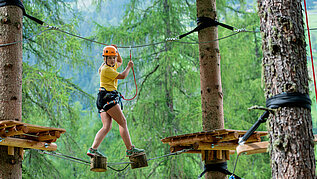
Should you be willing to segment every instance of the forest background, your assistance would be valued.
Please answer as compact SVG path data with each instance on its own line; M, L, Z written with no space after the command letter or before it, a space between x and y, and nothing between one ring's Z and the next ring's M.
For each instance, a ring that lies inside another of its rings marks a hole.
M99 83L98 69L103 60L101 55L103 46L76 38L57 31L51 30L33 38L23 44L23 122L46 126L65 128L67 132L57 141L58 152L87 160L86 151L91 145L96 133L102 125L95 106L95 101ZM138 97L130 102L124 102L124 110L133 143L138 147L146 150L148 158L159 156L169 153L169 146L159 140L169 136L202 131L198 43L197 33L193 33L180 41L189 43L171 42L132 49L132 56L139 90ZM187 32L196 27L196 0L123 0L117 1L105 0L54 0L50 1L34 0L23 0L27 13L63 30L101 42L125 47L160 42ZM244 28L253 32L242 32L219 41L221 58L221 70L224 99L224 109L225 129L248 130L261 114L261 111L248 111L249 107L256 105L264 106L265 102L262 79L262 65L261 36L256 1L252 0L217 0L218 20L240 29ZM129 168L121 173L110 170L104 173L89 172L89 166L42 154L35 150L27 150L23 164L23 178L164 178L196 178L203 170L203 164L199 154L183 154L178 156L149 161L149 167L133 170ZM265 179L270 178L271 174L269 153L240 157L235 173L242 178ZM99 148L108 158L109 162L129 161L125 156L125 148L119 133L117 124L113 122L113 127ZM314 133L317 133L317 110L312 78L310 54L307 60L310 77L310 94L313 104L312 110ZM134 96L135 90L132 73L128 78L119 82L119 89L125 97ZM45 29L24 17L24 38L29 37ZM310 27L317 28L317 1L308 0ZM123 71L129 59L129 48L118 48L125 64L118 71ZM317 52L317 30L311 31L315 60ZM218 31L219 39L234 33L219 26ZM232 155L227 168L232 172L236 155ZM266 130L266 126L262 125L258 130Z

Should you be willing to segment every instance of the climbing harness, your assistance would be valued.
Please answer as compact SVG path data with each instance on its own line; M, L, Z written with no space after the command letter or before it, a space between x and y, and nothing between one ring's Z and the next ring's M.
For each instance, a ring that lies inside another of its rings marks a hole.
M253 133L260 125L262 123L266 122L266 121L269 116L269 114L274 110L268 110L271 109L276 109L280 107L302 107L311 110L311 101L308 94L296 93L298 92L292 93L286 93L286 92L274 96L266 100L266 106L268 109L261 115L256 123L248 130L244 136L240 138L238 143L240 144L244 144Z
M100 108L102 108L104 110L108 108L111 108L110 105L120 104L122 111L123 109L123 104L121 100L121 93L115 90L113 91L107 91L105 88L101 87L99 88L99 92L106 93L103 95L104 94L100 94L100 98L103 98L100 100L106 101L108 101L103 104L103 102L98 102L97 107L99 104ZM99 95L98 93L98 97L99 99Z

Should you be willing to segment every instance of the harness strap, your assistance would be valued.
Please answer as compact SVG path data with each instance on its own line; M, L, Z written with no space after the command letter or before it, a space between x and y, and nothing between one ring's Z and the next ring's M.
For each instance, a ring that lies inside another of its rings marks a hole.
M311 110L311 101L308 94L304 94L296 92L294 93L289 93L283 92L285 93L278 94L266 100L266 107L268 108L275 109L281 107L302 107ZM248 140L248 139L253 133L260 125L262 123L266 122L267 118L268 118L270 113L269 111L265 111L258 120L247 132L244 136L240 138L238 143L241 144Z
M221 26L228 29L233 31L234 29L234 27L221 23L215 20L208 17L198 17L197 20L197 27L191 31L187 33L180 35L179 38L180 39L194 32L202 30L209 27L216 26L220 25Z
M240 177L234 174L229 171L228 172L227 166L227 162L221 162L223 163L210 164L206 164L204 167L204 171L200 174L198 178L200 179L206 172L211 171L217 171L223 173L227 175L232 175L236 178L234 179L241 179Z

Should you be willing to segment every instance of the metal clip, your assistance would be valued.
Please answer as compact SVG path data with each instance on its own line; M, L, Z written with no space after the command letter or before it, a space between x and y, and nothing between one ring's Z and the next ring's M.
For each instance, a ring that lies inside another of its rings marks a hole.
M179 36L172 38L166 38L165 42L166 40L166 42L170 42L174 41L179 40Z
M246 29L244 28L240 29L233 30L235 31L233 32L238 32L238 33L242 32L246 32Z
M240 137L238 143L240 145L244 145L245 141L243 141L243 137Z

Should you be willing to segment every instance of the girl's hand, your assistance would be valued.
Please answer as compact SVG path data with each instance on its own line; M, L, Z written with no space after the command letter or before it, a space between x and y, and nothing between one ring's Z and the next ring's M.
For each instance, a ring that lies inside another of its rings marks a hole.
M133 61L130 60L128 63L128 66L132 68L134 65Z
M117 46L118 45L112 44L110 45L113 46L117 49L118 49Z

